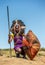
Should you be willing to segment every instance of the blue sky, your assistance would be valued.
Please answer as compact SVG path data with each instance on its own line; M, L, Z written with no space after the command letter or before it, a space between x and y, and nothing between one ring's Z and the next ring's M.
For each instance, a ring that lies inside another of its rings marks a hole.
M7 4L9 6L9 10L10 20L10 25L11 25L13 20L16 19L20 19L25 23L26 27L25 33L26 33L31 29L35 34L35 36L36 34L41 44L41 47L45 47L45 0L0 0L0 48L9 48L10 47L8 43L8 27L7 14ZM11 44L13 49L13 42Z

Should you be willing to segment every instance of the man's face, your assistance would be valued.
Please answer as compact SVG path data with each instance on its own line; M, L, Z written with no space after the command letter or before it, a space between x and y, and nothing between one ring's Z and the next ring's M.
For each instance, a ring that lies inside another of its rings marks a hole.
M14 26L16 28L14 28L16 32L19 32L20 30L20 25L18 24Z

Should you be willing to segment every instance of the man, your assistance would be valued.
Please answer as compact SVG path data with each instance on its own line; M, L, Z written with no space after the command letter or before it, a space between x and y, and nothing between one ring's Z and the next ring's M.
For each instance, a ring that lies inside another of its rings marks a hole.
M27 58L25 56L25 51L24 53L22 41L23 39L23 35L25 31L25 24L21 21L23 20L14 20L12 23L12 25L10 31L13 33L9 35L9 37L8 42L12 42L10 41L14 40L14 49L16 53L16 56L19 57L21 53L23 56L23 58Z

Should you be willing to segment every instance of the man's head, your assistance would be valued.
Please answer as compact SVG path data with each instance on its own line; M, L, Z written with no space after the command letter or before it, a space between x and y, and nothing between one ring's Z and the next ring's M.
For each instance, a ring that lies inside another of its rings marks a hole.
M25 27L24 21L23 23L22 20L15 20L12 22L11 31L11 32L15 33L16 31L18 33L21 29L21 33L24 33Z

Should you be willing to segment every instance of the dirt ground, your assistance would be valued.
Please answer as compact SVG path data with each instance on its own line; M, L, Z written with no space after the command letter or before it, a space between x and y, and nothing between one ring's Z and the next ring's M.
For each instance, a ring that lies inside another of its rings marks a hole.
M29 58L28 59L24 59L24 58L16 58L16 57L11 57L11 58L4 55L3 56L0 56L0 65L45 65L45 55L41 55L41 54L45 54L45 52L40 52L39 55L35 57L33 60L29 60ZM40 54L40 53L42 53Z

